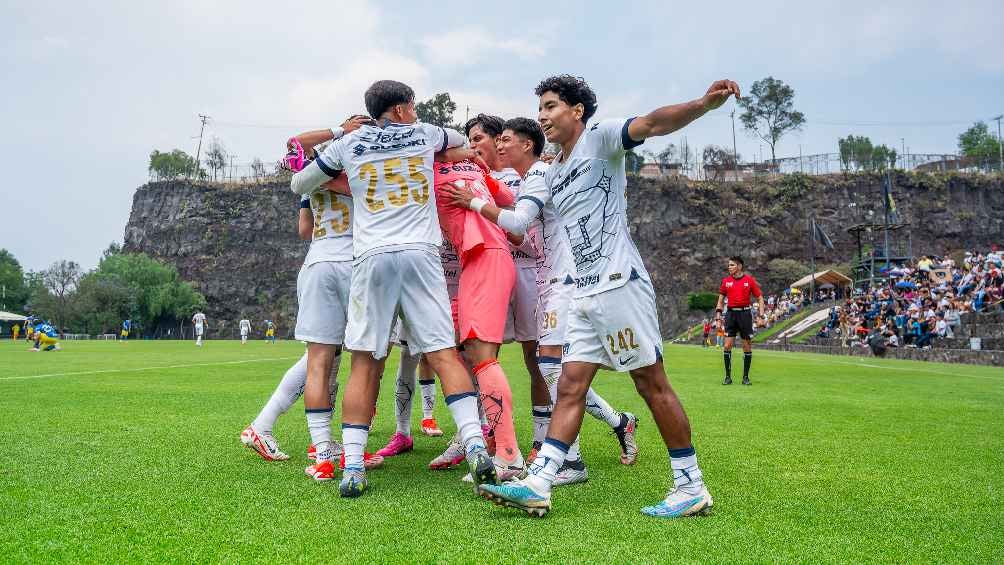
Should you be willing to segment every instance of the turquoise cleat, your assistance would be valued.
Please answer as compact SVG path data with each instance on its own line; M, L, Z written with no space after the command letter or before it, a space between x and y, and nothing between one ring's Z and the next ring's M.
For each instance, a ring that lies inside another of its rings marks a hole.
M368 483L363 469L346 469L340 482L339 487L339 492L341 497L350 498L360 497L367 489Z
M706 488L704 486L697 495L687 494L677 489L672 490L663 501L653 506L642 507L641 512L648 516L660 518L674 518L710 514L713 503L712 499Z
M520 509L526 512L531 516L542 517L550 510L551 505L550 494L542 495L538 493L531 487L522 481L512 481L501 485L483 484L478 486L479 495L497 505Z

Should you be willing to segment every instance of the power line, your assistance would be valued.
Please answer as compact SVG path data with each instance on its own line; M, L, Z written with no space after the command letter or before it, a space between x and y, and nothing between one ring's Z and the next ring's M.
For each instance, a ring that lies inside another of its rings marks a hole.
M201 123L198 146L197 150L197 154L195 162L195 172L197 173L200 167L199 166L201 151L201 146L203 138L203 134L206 124L210 117L206 115L199 114L199 116Z

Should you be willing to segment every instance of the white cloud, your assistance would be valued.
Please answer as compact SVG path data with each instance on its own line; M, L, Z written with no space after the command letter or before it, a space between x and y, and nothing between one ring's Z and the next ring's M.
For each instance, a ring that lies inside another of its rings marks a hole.
M523 60L527 60L543 56L547 50L543 42L531 39L515 38L503 38L492 34L482 28L467 28L425 36L420 41L426 58L434 65L448 67L470 66L496 56L515 56Z

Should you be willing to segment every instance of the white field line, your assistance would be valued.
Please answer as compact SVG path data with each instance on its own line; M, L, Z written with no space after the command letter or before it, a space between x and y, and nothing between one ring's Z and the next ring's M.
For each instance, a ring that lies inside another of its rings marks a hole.
M114 369L90 371L55 373L35 375L0 377L0 381L35 379L65 376L77 376L116 373L123 373L156 370L228 365L245 364L252 363L299 359L299 356L295 357L263 358L256 359L207 363L184 364L174 365L134 368Z

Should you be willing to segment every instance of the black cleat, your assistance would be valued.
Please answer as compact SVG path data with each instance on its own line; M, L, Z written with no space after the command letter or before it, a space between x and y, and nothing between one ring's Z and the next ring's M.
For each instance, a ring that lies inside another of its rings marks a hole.
M732 380L730 376L726 376L722 384L725 385L730 385L732 384Z
M748 376L744 376L742 382L743 385L751 385L751 382Z

